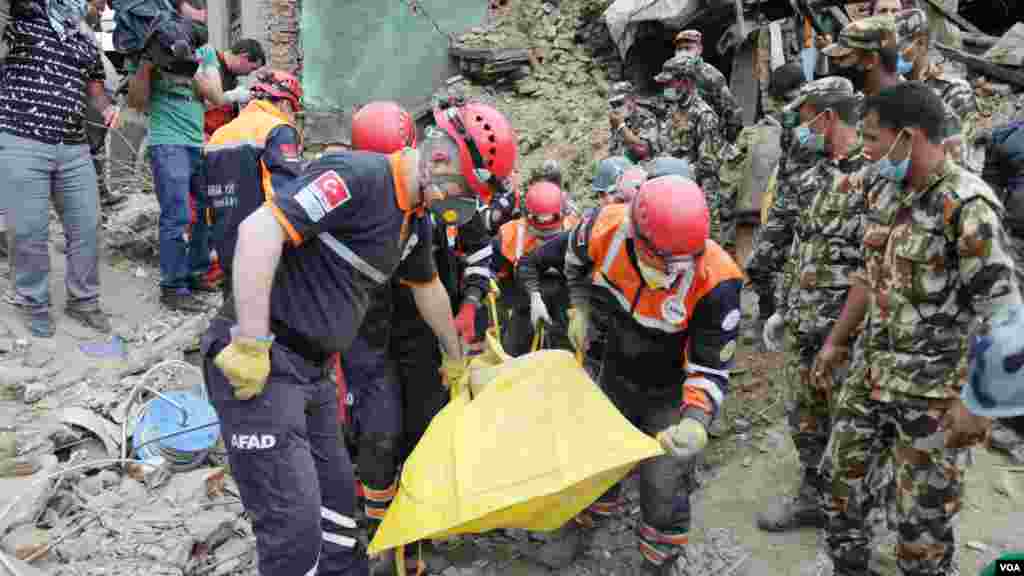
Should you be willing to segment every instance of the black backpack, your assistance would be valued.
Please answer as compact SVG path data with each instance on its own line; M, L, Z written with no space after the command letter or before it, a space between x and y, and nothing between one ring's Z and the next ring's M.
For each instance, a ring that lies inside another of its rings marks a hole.
M198 68L195 51L208 41L205 25L195 23L181 15L171 0L112 0L116 26L112 36L115 50L128 56L148 58L159 68L178 75L192 77Z

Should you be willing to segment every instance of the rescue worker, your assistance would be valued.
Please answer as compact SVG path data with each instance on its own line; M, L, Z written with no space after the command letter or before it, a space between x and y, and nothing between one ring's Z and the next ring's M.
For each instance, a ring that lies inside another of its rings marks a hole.
M722 72L702 58L703 47L702 40L702 33L694 29L688 29L678 33L675 38L676 56L689 55L699 59L696 77L696 83L699 94L718 116L725 135L726 141L731 143L735 141L743 127L743 109L730 90L726 79Z
M707 429L727 394L740 318L741 272L718 244L709 238L710 217L703 192L694 181L673 175L645 181L631 203L607 206L567 234L565 268L571 299L569 335L577 349L587 349L589 289L605 291L615 304L607 336L599 383L606 395L632 423L649 434L656 435L668 453L638 464L641 506L637 540L648 572L659 574L681 574L675 562L684 552L690 526L689 488L693 471L693 460L707 444ZM616 511L620 491L616 485L577 519L585 527Z
M336 152L333 147L293 179L259 177L258 164L250 159L249 185L236 187L237 203L228 213L223 252L233 287L202 341L205 379L226 441L230 465L257 538L260 573L267 576L367 574L366 559L356 537L354 477L349 456L338 441L336 385L329 378L327 360L331 353L348 351L363 320L371 291L396 276L415 283L411 290L426 323L439 335L446 378L459 378L467 369L454 328L450 304L430 256L431 227L425 213L434 199L473 168L462 161L458 144L441 131L434 131L415 148L390 155L361 152ZM276 75L279 81L268 96L287 118L301 94L297 80ZM268 112L252 135L258 136L281 118ZM247 108L235 123L258 122Z
M602 206L614 202L616 186L619 178L626 169L634 165L626 156L609 156L598 162L595 168L595 172L591 182L591 190Z
M844 178L862 165L857 127L859 121L858 104L851 83L845 78L830 76L808 83L796 104L802 121L797 131L801 140L811 139L824 155L816 164L797 178L792 197L801 200L804 210L790 212L792 237L787 260L795 261L793 267L787 272L775 299L776 310L764 327L764 346L771 351L782 351L784 332L787 342L785 376L788 395L786 405L791 436L797 449L802 470L801 482L794 498L782 498L758 514L758 526L764 530L781 531L807 526L823 527L825 479L818 469L830 435L829 398L811 383L810 373L814 357L839 314L850 284L850 274L863 265L860 249L865 201L862 188L850 189ZM837 391L842 379L838 375L833 382Z
M955 573L956 517L963 504L968 447L986 438L989 423L971 416L959 396L967 374L966 339L973 324L988 322L998 309L1022 303L1003 221L1004 208L990 188L979 178L947 159L943 146L944 106L936 93L917 81L885 89L865 102L863 121L865 156L879 159L877 171L885 184L867 191L868 217L863 240L865 268L855 274L844 308L817 356L811 377L827 394L833 384L826 376L846 357L852 332L866 319L849 377L833 411L833 438L828 455L833 490L828 503L827 545L838 576L867 572L872 534L861 513L872 498L893 497L897 524L896 561L902 574L934 575ZM899 480L892 491L868 491L864 481L874 453L891 458Z
M609 143L609 155L614 156L625 156L635 164L656 156L659 151L659 122L657 116L651 111L637 102L632 83L625 81L612 84L608 101L610 110L609 117L611 132Z
M899 65L905 68L905 79L921 81L934 90L944 103L947 110L946 146L952 158L974 172L980 174L982 169L982 162L973 161L974 155L969 153L981 120L973 88L965 81L945 74L942 64L933 61L930 55L932 43L927 20L923 10L906 10L896 14L896 23L899 40Z
M390 354L391 326L395 319L393 307L393 285L389 282L374 287L370 294L369 307L355 339L345 355L335 354L332 358L336 381L339 385L341 420L348 436L352 441L364 514L366 519L368 539L372 540L397 490L397 475L400 463L402 411L402 398L395 363ZM353 150L392 154L416 146L416 127L411 115L397 103L389 101L376 101L366 104L353 114L351 122L351 142ZM394 565L394 551L389 551L371 560L370 574L390 574Z
M675 157L687 159L694 170L694 178L706 195L706 202L711 212L711 233L713 238L720 239L725 224L732 221L731 204L721 204L719 174L724 143L718 117L706 102L702 99L696 86L697 72L700 60L692 56L682 55L666 62L661 73L654 80L665 85L663 97L669 104L667 117L662 126L660 145L664 153Z
M453 309L460 310L455 324L464 340L479 345L488 322L487 314L476 314L491 280L490 260L493 254L484 207L490 206L495 197L507 193L506 180L511 174L517 154L516 134L505 116L491 106L472 102L458 105L443 100L434 110L435 127L457 142L463 177L453 176L449 196L436 204L432 219L434 223L434 259L441 281L448 293ZM434 333L416 310L411 287L394 282L394 321L391 327L391 357L396 361L403 398L403 459L411 452L433 417L445 404L449 396L438 375L442 360ZM459 214L459 220L450 224L438 216L450 210Z
M554 348L571 349L567 337L567 319L564 314L569 304L561 269L541 271L541 276L529 279L530 285L538 290L525 289L527 280L518 275L516 268L522 258L530 253L538 246L561 232L573 226L579 221L565 213L566 204L562 190L553 183L541 180L530 185L523 202L523 217L503 225L492 242L493 258L491 264L493 274L500 280L501 294L509 310L504 332L501 336L504 350L510 355L518 356L531 351L531 345L539 322L544 321L544 341L539 345ZM548 309L557 311L553 319Z
M250 92L254 100L240 111L246 115L241 121L231 121L212 133L204 149L204 160L211 169L205 181L205 196L213 213L211 236L213 249L221 256L223 249L233 250L233 242L225 242L224 234L230 211L239 204L240 187L260 187L264 174L272 174L279 178L295 178L301 169L302 161L300 153L301 139L294 125L293 113L301 108L301 86L297 78L283 71L264 69L254 79ZM226 278L219 286L225 297L230 295L230 278ZM284 101L291 109L283 111Z

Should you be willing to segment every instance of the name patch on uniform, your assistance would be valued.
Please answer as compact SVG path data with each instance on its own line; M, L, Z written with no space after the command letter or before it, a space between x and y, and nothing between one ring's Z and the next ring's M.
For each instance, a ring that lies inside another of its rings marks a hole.
M300 190L295 196L295 200L301 205L312 222L316 223L336 208L346 203L352 198L345 181L334 171L330 170Z
M741 316L741 312L739 309L735 309L725 315L721 326L724 331L732 331L738 326Z
M681 298L673 297L665 300L662 305L662 315L665 320L671 323L676 324L683 322L686 317L686 310Z
M232 434L230 442L231 447L238 450L265 450L273 448L277 442L276 436L269 434Z

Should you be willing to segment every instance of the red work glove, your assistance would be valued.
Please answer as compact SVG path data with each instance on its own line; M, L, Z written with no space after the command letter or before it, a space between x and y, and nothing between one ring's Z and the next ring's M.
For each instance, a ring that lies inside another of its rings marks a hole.
M466 302L462 304L454 322L457 332L463 338L464 342L468 344L474 341L476 337L475 328L475 322L477 306L472 302Z

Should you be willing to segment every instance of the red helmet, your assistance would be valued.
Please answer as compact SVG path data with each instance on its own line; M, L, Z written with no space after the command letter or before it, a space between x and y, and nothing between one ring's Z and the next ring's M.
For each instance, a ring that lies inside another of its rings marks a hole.
M539 181L530 186L526 194L524 202L524 210L527 221L530 226L540 231L556 230L560 228L562 219L564 200L562 190L556 185L547 181Z
M669 175L645 181L640 187L631 205L631 216L636 237L652 252L666 259L676 257L696 255L703 250L710 231L710 215L702 189L693 181L681 176Z
M624 171L619 177L616 183L616 194L620 202L631 203L640 187L648 179L648 174L646 170L639 166L633 166Z
M293 75L283 71L270 69L264 69L258 72L250 91L255 98L268 97L285 99L291 102L296 111L301 110L301 101L303 93L300 81Z
M501 182L511 174L517 155L517 141L515 132L504 115L489 105L478 103L468 103L461 106L444 106L433 109L436 125L454 139L460 150L461 167L468 184L483 202L489 203L494 192L505 185Z
M386 154L398 151L406 147L416 147L416 127L410 114L397 103L389 101L374 101L360 108L352 117L351 140L353 149L377 152Z

